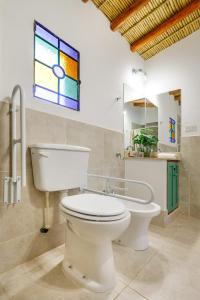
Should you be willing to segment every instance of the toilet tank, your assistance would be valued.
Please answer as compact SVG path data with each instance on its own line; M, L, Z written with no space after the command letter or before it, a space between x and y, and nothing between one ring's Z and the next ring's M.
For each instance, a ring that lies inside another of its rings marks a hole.
M32 162L34 182L36 188L41 191L61 191L63 190L77 188L85 186L87 178L88 162L90 149L88 148L76 146L61 144L34 144L30 146Z

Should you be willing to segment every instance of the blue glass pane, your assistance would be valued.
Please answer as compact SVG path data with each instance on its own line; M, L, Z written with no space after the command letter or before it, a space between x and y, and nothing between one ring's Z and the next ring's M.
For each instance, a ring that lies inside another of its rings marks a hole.
M61 41L60 42L60 47L61 51L62 51L66 54L78 61L79 59L79 54L76 50L72 48L68 45Z
M53 72L56 77L62 79L65 77L65 73L62 67L58 65L54 65L53 68Z
M67 77L64 77L66 78L60 80L60 94L65 95L63 96L69 97L73 99L78 100L78 86L77 81L75 81Z
M57 93L55 93L51 91L44 88L40 87L36 85L34 91L34 96L39 98L43 99L56 103L58 103L58 97Z
M79 102L68 98L60 95L59 98L59 104L64 106L75 110L79 110Z
M38 24L36 23L35 29L35 33L39 36L46 40L50 43L56 47L58 47L58 38L57 38L53 35Z

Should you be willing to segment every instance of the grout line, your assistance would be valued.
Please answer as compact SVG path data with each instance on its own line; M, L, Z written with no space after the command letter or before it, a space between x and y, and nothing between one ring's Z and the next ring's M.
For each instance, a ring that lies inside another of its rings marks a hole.
M118 295L114 297L113 300L117 300L117 299L123 292L128 286L127 284L123 289L122 287L122 290L117 294Z
M135 292L146 300L151 300L136 290L132 288L129 286L129 288Z
M137 273L135 275L133 279L128 283L127 287L131 287L130 286L132 283L138 276L148 264L149 264L156 254L157 253L155 253L151 255L147 261L141 268L142 269L139 269Z

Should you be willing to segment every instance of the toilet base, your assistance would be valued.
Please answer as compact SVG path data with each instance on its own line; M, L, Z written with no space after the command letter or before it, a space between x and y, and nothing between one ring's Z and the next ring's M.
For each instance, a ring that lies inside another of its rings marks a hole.
M131 221L129 226L123 234L116 240L115 241L116 243L122 245L127 246L134 249L134 250L141 251L148 249L149 245L148 231L150 222L152 218L140 217L133 213L131 213Z
M73 229L66 224L66 243L63 264L63 271L66 276L70 278L74 281L80 284L84 287L92 291L97 293L101 293L109 291L113 289L116 283L115 276L115 271L111 241L107 239L101 242L87 239L77 233L73 231Z
M78 284L85 288L90 290L93 292L98 293L102 293L107 292L113 289L115 285L115 281L114 284L109 288L104 288L106 287L102 284L87 277L77 269L73 267L71 267L70 263L65 260L63 263L62 268L63 272L66 277L70 279L76 284Z

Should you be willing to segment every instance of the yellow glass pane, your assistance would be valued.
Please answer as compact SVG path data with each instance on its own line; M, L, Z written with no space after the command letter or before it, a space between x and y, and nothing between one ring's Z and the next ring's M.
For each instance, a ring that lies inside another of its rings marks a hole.
M36 61L35 62L35 84L36 84L49 89L53 91L58 92L58 78L53 74L52 69L47 67L40 63Z
M60 63L61 67L65 70L66 75L70 76L71 77L76 80L78 80L78 63L66 55L64 53L60 52Z

